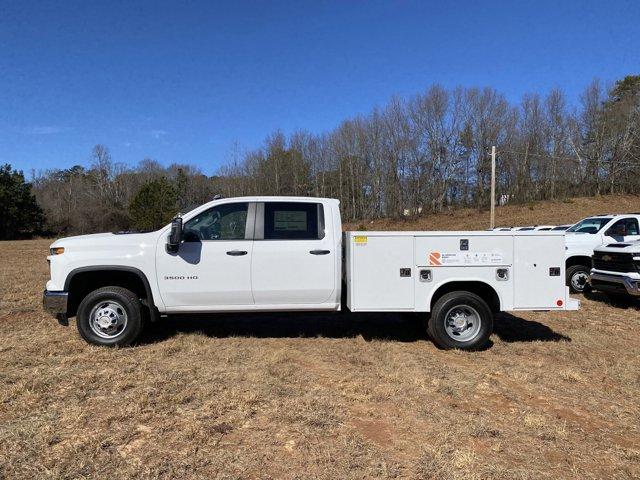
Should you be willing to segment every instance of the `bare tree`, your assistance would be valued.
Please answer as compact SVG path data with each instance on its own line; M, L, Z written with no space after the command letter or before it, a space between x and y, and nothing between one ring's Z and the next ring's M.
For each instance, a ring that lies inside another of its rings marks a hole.
M509 104L503 95L491 88L458 88L451 90L435 85L409 99L394 97L383 108L375 108L367 115L344 120L333 131L317 134L299 131L288 136L277 130L257 149L242 153L236 143L231 156L213 177L191 165L175 163L165 168L154 160L145 159L133 168L114 162L106 146L94 146L89 167L76 166L70 169L40 172L34 176L33 186L36 197L46 214L51 231L73 233L129 227L129 203L143 185L165 177L177 192L180 209L209 200L216 192L227 196L260 194L329 196L339 198L344 217L350 220L387 216L420 215L463 204L488 208L489 154L492 145L498 146L498 194L508 201L526 201L615 192L640 192L640 77L629 76L607 89L596 79L584 90L578 106L571 108L563 92L556 88L544 95L533 93L524 95L519 103Z

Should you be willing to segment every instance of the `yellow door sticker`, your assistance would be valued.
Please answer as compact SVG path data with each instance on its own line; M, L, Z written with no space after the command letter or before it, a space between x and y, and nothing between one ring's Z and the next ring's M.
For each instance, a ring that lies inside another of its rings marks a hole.
M367 236L354 236L354 243L357 245L366 245L367 243Z

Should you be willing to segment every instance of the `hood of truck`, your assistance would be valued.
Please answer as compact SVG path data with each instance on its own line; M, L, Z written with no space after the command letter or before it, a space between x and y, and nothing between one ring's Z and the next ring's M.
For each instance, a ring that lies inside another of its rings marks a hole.
M595 248L595 250L599 252L618 253L626 253L635 254L640 258L640 241L632 241L630 242L625 242L609 243Z
M51 244L50 248L63 247L67 248L91 249L103 247L119 247L123 245L134 245L138 243L146 243L150 241L155 242L158 236L159 231L144 233L131 233L127 232L109 233L100 233L75 236L58 239Z
M54 260L72 265L79 266L94 264L112 264L116 263L126 265L148 252L153 251L161 234L160 230L155 232L126 234L114 233L103 233L77 236L58 239L51 244L51 248L63 247L65 251L60 255L52 255L47 258Z
M566 252L568 255L577 254L586 254L590 256L594 247L596 247L602 244L602 238L600 234L576 233L565 233L565 242Z

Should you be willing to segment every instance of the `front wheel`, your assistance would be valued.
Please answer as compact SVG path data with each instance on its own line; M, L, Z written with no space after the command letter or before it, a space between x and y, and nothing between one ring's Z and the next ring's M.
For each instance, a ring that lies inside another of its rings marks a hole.
M443 295L435 304L428 325L428 333L437 346L444 349L479 350L486 345L493 330L493 315L486 302L474 293L463 291L456 291Z
M124 346L129 345L137 339L142 331L143 323L140 300L134 293L124 288L113 286L108 286L96 290L88 294L79 305L76 317L77 328L82 338L89 343L104 346Z
M575 265L568 268L566 273L567 277L567 284L570 288L571 293L582 293L586 291L588 293L590 286L588 282L590 269L583 265Z

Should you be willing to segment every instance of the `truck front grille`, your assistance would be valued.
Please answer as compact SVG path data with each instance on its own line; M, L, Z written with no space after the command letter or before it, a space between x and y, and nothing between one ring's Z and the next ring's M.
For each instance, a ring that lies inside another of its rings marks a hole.
M593 264L593 268L599 270L619 272L638 272L638 265L634 262L632 254L625 253L595 252L592 258Z

